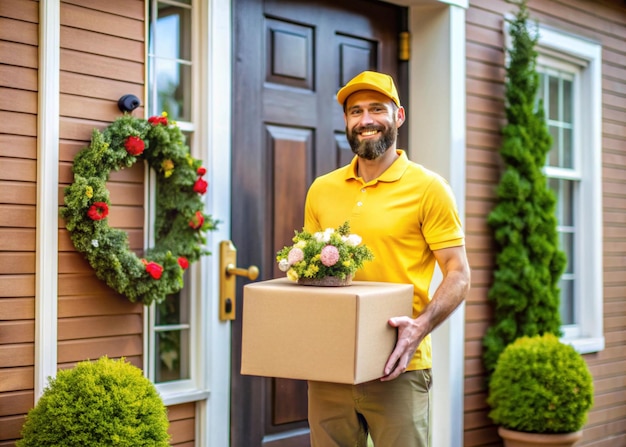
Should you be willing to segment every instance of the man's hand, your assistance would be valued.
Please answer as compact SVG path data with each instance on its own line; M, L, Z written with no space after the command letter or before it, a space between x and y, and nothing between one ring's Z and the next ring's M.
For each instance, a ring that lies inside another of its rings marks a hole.
M396 378L405 371L410 361L422 340L448 317L459 305L465 298L470 288L470 271L464 247L461 246L432 251L443 274L443 279L432 299L416 319L405 317L396 317L389 319L389 324L398 329L398 336L396 344L384 368L384 375L380 381L388 381Z
M389 381L396 378L405 371L419 344L427 334L427 328L420 326L418 320L407 317L395 317L388 320L389 325L398 329L398 336L396 345L389 358L385 366L384 371L385 376L380 379L382 381Z

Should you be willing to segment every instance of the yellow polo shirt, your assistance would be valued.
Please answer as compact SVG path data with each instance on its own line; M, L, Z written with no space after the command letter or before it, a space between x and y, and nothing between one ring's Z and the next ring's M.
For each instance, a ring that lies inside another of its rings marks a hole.
M335 228L349 220L351 232L358 234L372 251L375 258L356 273L354 280L414 284L414 302L413 317L417 316L430 300L429 289L436 263L433 250L464 245L464 235L453 195L448 183L439 175L408 159L404 151L398 150L399 158L378 178L366 183L356 174L357 157L348 165L317 178L311 186L307 194L305 209L305 230L311 233L329 228ZM431 368L433 362L430 334L420 345L407 370Z

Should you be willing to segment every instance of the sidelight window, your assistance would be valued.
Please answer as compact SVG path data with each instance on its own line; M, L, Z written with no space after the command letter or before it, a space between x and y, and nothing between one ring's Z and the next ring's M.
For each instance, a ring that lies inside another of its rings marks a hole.
M147 112L149 116L160 115L166 111L169 120L174 120L184 133L188 145L193 146L194 133L197 125L194 121L191 92L192 88L192 7L191 0L181 1L158 1L152 0L149 7L148 57L148 91ZM190 269L185 272L185 287L178 293L168 296L164 302L151 306L148 312L148 333L146 362L148 375L159 387L161 392L193 388L192 359L194 332L196 328L192 317L195 304L193 289L194 269Z

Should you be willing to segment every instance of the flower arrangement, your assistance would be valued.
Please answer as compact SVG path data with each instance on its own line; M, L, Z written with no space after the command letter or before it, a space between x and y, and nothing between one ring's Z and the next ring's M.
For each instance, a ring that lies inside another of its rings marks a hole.
M285 247L278 252L276 258L280 270L286 273L288 278L299 283L307 284L307 279L321 279L330 277L350 281L355 272L362 267L365 261L370 261L374 259L373 252L366 246L361 244L363 239L356 234L350 234L349 221L335 229L331 228L312 234L306 231L296 232L293 239L294 245Z
M117 119L101 132L94 129L90 145L75 156L73 166L74 182L65 189L65 205L60 211L75 248L84 255L100 279L133 302L140 301L147 305L162 302L168 295L178 292L183 286L183 274L190 264L209 253L204 247L206 232L215 229L218 222L203 212L204 202L202 195L207 192L208 182L202 178L207 171L198 159L192 157L180 129L164 114L144 120L127 114ZM106 185L111 171L129 167L140 160L146 160L149 167L156 172L155 246L146 251L143 257L139 257L129 249L128 235L124 231L109 227L108 222L110 203Z

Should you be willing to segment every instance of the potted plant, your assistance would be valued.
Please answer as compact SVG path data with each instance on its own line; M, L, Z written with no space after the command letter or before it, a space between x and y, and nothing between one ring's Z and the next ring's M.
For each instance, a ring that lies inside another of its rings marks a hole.
M47 447L57 446L74 447L115 445L121 447L136 447L140 446L161 447L169 446L168 421L166 409L156 389L150 380L143 376L141 370L123 359L114 360L103 357L94 362L86 361L80 362L72 369L62 370L52 379L34 408L28 414L22 430L22 439L17 441L16 447Z
M593 380L586 363L573 347L562 343L554 334L544 334L543 336L521 337L507 347L500 356L489 384L489 395L487 401L491 408L489 416L500 427L498 433L504 440L505 447L519 447L548 445L554 447L565 447L574 445L582 436L582 427L586 421L587 415L593 403Z

